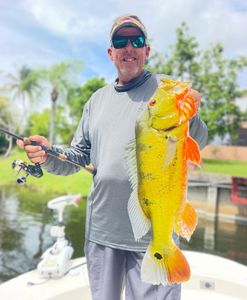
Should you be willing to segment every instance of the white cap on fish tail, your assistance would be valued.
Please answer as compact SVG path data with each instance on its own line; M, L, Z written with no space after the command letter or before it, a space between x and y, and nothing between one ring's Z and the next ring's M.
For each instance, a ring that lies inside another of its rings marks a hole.
M166 272L163 259L160 260L160 261L151 256L150 246L149 246L144 256L141 267L141 280L145 282L157 285L161 284L163 285L167 285L168 281L166 276Z

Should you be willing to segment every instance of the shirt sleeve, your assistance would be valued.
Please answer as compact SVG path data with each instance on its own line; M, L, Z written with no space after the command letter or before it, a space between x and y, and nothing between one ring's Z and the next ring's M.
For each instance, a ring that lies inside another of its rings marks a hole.
M208 130L206 125L201 119L198 114L190 120L190 136L196 140L200 148L201 149L202 149L206 146L208 138Z
M67 157L83 166L90 164L90 157L91 145L89 135L89 130L90 104L89 100L84 107L83 114L76 131L70 146L69 148L64 148L57 146L52 146L52 148L58 152L63 154L67 156ZM66 176L78 172L81 168L68 162L59 160L58 158L49 156L46 162L42 166L47 172L59 175L64 175Z

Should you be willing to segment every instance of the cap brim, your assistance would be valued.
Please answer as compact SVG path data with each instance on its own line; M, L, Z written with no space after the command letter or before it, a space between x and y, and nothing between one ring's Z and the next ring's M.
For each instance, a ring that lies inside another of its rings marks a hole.
M134 24L131 22L127 22L125 23L120 25L116 27L112 33L111 34L111 40L117 32L118 31L122 28L131 27L138 29L145 38L146 38L146 34L145 33L138 25Z

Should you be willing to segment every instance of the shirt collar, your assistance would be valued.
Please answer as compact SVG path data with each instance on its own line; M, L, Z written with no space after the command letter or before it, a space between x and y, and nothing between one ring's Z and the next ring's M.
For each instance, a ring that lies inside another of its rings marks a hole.
M121 85L118 83L118 79L116 79L114 86L115 90L118 92L125 92L137 87L141 85L148 79L151 77L152 73L147 70L144 70L141 75L127 83L128 84Z

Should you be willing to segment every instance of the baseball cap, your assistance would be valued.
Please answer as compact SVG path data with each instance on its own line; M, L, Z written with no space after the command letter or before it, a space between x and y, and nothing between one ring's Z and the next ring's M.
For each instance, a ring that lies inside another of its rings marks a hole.
M114 35L120 28L127 27L135 27L139 29L143 34L145 38L147 38L147 34L145 26L143 24L139 18L135 15L130 14L126 14L116 18L113 23L110 33L110 37L111 41Z

